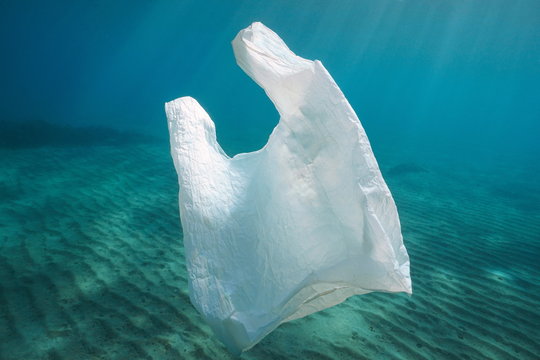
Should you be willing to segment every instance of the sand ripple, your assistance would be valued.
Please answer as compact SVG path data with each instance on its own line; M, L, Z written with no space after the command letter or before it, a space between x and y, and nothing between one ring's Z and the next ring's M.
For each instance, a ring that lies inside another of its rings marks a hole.
M74 148L1 150L0 159L0 326L0 359L229 359L229 355L200 318L189 302L176 199L176 178L165 144ZM534 359L540 354L540 288L538 284L540 245L540 213L528 201L517 201L500 190L497 180L485 174L454 173L450 176L442 170L422 163L422 171L389 172L388 180L400 211L405 239L411 257L414 295L376 293L354 297L339 306L281 326L243 357L250 359Z

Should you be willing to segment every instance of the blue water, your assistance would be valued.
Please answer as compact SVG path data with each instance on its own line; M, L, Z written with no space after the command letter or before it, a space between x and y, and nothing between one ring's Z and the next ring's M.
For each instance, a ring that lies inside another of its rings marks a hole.
M218 140L229 155L261 149L280 117L261 89L236 66L230 43L238 31L259 20L279 34L294 52L305 58L321 60L359 115L399 209L406 245L411 256L414 295L410 297L393 294L372 294L351 299L336 307L282 326L244 356L250 358L487 359L534 359L540 352L540 290L537 281L540 271L540 116L540 2L535 0L271 1L0 1L0 200L0 359L79 359L168 358L228 358L226 352L189 304L176 200L177 184L168 149L164 102L187 95L197 98L216 123Z

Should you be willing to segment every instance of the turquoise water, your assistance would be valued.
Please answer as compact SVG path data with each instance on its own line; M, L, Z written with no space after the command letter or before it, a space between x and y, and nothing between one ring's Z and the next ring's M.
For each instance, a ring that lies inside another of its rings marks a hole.
M182 96L192 95L206 108L216 124L219 141L229 155L262 148L279 117L264 93L235 65L230 42L239 30L258 20L275 30L300 57L320 59L340 86L363 123L380 166L397 203L411 264L414 295L376 293L354 297L337 306L283 325L242 357L249 359L536 359L540 353L540 287L537 280L540 273L540 92L540 4L536 1L388 1L144 2L1 2L0 7L0 36L7 51L0 59L0 312L0 359L226 359L230 357L189 303L177 203L177 182L169 152L163 102Z

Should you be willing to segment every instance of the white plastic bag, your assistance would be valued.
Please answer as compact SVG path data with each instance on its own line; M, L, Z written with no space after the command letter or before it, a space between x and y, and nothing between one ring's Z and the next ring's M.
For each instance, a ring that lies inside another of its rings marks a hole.
M214 123L194 98L185 97L166 103L172 153L180 185L179 200L188 270L191 301L232 353L237 353L249 349L280 324L338 304L353 295L377 291L411 293L408 254L403 244L398 215L393 199L383 179L365 133L355 113L330 75L319 61L310 61L296 56L276 34L259 22L239 32L233 42L234 53L241 68L265 90L281 115L280 120L263 149L229 158L217 144Z

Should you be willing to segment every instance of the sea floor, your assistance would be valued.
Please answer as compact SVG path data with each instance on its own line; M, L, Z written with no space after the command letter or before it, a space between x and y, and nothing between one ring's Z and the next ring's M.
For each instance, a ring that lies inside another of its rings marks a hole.
M34 149L0 149L0 360L42 359L231 359L189 302L177 203L177 181L166 143L113 146L45 147ZM406 245L410 255L414 295L378 293L352 297L338 306L282 325L241 357L249 359L538 359L540 352L540 199L537 178L513 174L511 165L490 171L452 166L445 162L421 162L403 154L378 158L398 206Z

